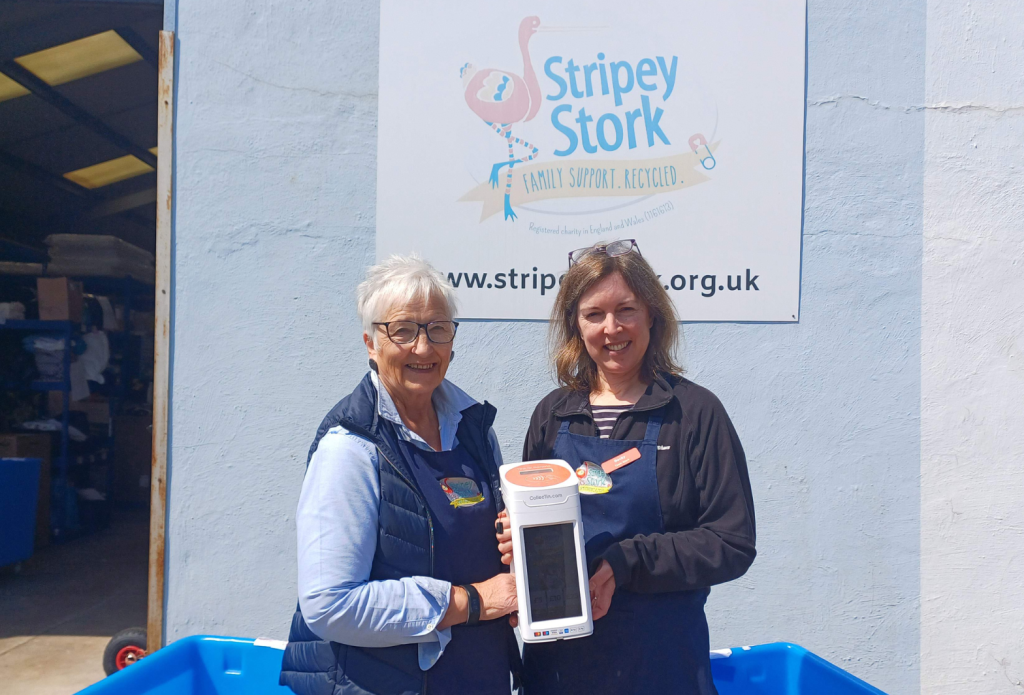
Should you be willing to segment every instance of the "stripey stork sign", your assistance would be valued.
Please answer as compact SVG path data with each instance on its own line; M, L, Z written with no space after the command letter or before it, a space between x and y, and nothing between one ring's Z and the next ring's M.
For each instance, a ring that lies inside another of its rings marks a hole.
M428 4L383 0L381 8L380 83L378 158L378 255L417 250L450 276L470 318L547 318L569 251L601 241L632 237L659 273L683 320L796 321L799 315L800 239L802 218L805 0L782 0L765 7L735 0L717 3L652 1L633 6L601 1L545 3L507 2L499 6L465 0L446 3L443 14Z

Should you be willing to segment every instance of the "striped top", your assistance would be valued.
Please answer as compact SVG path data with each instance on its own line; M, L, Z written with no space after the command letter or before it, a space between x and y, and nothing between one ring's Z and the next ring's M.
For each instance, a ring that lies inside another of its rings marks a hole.
M617 418L622 413L632 409L633 405L629 404L605 405L593 405L592 403L591 408L594 423L600 438L606 439L610 437Z

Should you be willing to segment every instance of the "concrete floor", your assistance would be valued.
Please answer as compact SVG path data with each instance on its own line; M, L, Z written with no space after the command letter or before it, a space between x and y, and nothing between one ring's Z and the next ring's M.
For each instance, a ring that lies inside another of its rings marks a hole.
M148 510L115 513L109 529L86 537L41 549L16 574L9 568L0 571L0 688L5 695L71 695L103 678L102 653L110 637L124 628L146 626L148 542Z

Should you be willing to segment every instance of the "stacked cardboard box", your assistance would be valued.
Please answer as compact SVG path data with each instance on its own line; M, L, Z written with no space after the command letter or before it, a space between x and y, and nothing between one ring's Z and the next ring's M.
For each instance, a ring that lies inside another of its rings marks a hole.
M65 277L40 277L36 279L37 285L39 316L40 320L70 321L78 323L82 322L83 306L83 292L81 283L72 281Z
M110 423L110 403L104 396L92 395L87 399L69 402L69 410L84 412L91 426L96 425L106 425ZM61 391L49 391L48 406L49 414L56 419L60 419L63 409L63 396Z

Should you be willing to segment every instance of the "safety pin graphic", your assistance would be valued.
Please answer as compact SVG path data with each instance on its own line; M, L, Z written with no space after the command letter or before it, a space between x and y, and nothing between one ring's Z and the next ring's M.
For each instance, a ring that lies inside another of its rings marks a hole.
M689 144L692 151L698 155L701 164L705 170L710 170L715 167L716 161L707 144L705 137L701 133L696 133L689 140ZM707 157L702 157L699 153L699 147L704 146L707 153ZM706 163L709 159L711 162L710 166Z

